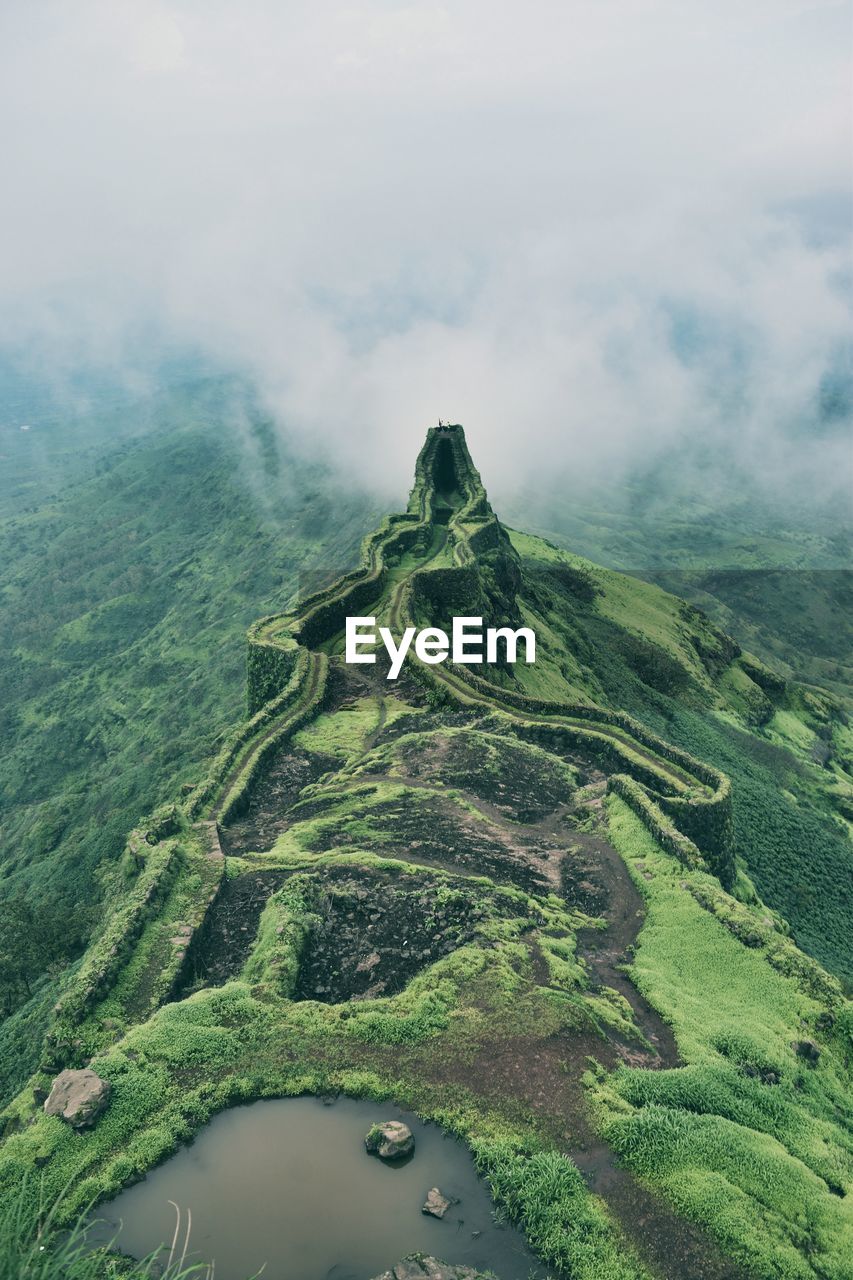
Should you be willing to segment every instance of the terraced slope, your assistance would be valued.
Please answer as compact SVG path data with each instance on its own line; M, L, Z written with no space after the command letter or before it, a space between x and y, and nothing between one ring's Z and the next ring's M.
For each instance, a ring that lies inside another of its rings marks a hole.
M68 1208L112 1193L162 1158L222 1107L252 1098L314 1092L392 1098L465 1138L501 1206L556 1275L595 1280L753 1276L835 1280L851 1275L850 1009L836 980L793 944L785 923L757 898L732 821L732 782L720 769L676 745L606 699L609 652L590 653L571 599L619 616L619 577L604 591L588 571L543 542L505 531L491 510L459 427L428 433L407 512L387 519L365 544L363 567L284 613L258 622L249 634L249 719L235 729L206 774L136 831L124 856L125 885L109 927L67 984L48 1035L40 1074L5 1113L0 1189L37 1165L49 1191L72 1184ZM749 733L748 711L763 698L796 719L791 692L696 613L646 586L624 642L636 664L690 707ZM345 616L372 613L398 631L405 623L443 625L458 611L537 628L541 664L489 670L489 681L460 668L409 663L399 681L341 660ZM93 1132L81 1137L39 1112L38 1101L58 1067L86 1064L113 1083L113 1102Z

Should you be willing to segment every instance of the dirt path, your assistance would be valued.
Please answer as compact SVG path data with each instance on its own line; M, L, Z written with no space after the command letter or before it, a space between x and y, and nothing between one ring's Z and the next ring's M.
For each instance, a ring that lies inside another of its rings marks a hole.
M387 719L387 701L385 697L379 694L379 713L376 727L366 737L364 743L364 753L368 754L375 746L381 733L385 726Z
M642 996L626 971L631 962L631 950L639 934L645 915L643 902L620 855L606 840L582 833L571 832L571 844L577 844L590 860L586 868L590 882L602 884L607 900L602 914L607 923L605 930L591 929L578 931L578 949L596 985L613 988L629 1002L636 1024L649 1043L652 1054L640 1055L646 1059L634 1065L672 1067L681 1063L673 1030Z
M606 900L599 908L607 927L578 932L578 954L588 968L592 988L610 986L627 999L636 1025L648 1043L648 1048L612 1038L609 1044L592 1035L557 1036L534 1046L528 1041L503 1040L481 1046L474 1061L467 1063L458 1082L492 1094L496 1101L526 1103L552 1131L562 1150L581 1171L590 1189L605 1200L612 1214L653 1271L664 1280L742 1280L742 1273L717 1247L702 1228L676 1215L670 1208L617 1163L611 1148L594 1132L580 1079L589 1055L611 1069L619 1062L652 1070L676 1067L680 1062L674 1033L636 988L624 970L644 919L643 902L618 852L605 839L566 827L569 806L563 805L538 823L510 824L531 837L565 837L567 860L575 860L578 849L583 856L584 883ZM508 823L494 806L468 792L460 794L492 821ZM534 981L548 986L548 967L534 945ZM429 785L417 779L401 779L409 785ZM448 1067L447 1083L454 1081L454 1070Z

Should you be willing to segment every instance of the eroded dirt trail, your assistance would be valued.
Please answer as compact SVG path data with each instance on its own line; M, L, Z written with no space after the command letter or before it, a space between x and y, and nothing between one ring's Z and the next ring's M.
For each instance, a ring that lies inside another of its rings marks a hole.
M606 928L578 931L578 954L588 968L592 987L610 986L626 998L648 1046L584 1034L554 1037L534 1047L528 1040L503 1039L482 1046L462 1078L448 1068L447 1083L478 1081L478 1088L505 1104L508 1099L526 1103L582 1172L591 1190L600 1195L649 1266L665 1280L741 1280L741 1273L699 1227L678 1216L617 1163L612 1150L593 1130L580 1079L589 1056L610 1069L620 1062L653 1070L677 1066L680 1060L673 1031L643 997L624 970L644 919L643 902L618 852L605 839L579 831L572 825L571 806L563 805L538 823L508 824L532 839L562 842L565 852L560 864L563 893L569 903L604 919ZM496 823L508 822L495 806L466 791L465 798ZM543 958L537 966L534 950L534 979L546 986L549 975Z
M601 886L605 899L598 912L607 924L604 930L590 929L578 931L578 947L595 984L612 988L625 998L631 1007L635 1023L651 1046L652 1055L645 1053L633 1065L668 1067L678 1066L680 1060L673 1030L641 994L625 970L631 962L631 949L636 941L644 920L643 901L620 855L606 840L573 830L568 842L580 852L586 877L580 884L590 883L597 888ZM577 882L571 877L578 868L579 857L569 854L562 864L564 897L573 905Z
M578 931L578 952L589 970L593 987L609 986L625 998L631 1007L637 1027L649 1043L650 1051L635 1047L621 1056L632 1065L671 1067L679 1064L677 1045L671 1028L642 996L624 969L631 961L630 950L638 936L644 917L643 902L620 855L605 839L579 830L573 804L563 804L538 822L513 822L502 808L471 791L457 788L456 793L507 838L508 860L525 859L541 886L559 892L569 905L606 921L606 927ZM435 793L435 783L405 775L358 774L358 783L397 783L412 789ZM452 863L423 858L409 847L395 851L395 856L458 870ZM503 878L493 862L487 870L499 882L520 882L516 869L508 867Z

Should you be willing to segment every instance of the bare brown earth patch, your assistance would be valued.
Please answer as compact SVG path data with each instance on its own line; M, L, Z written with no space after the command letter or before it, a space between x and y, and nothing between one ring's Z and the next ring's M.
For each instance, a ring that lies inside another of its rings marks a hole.
M249 852L269 850L289 824L289 811L305 787L315 782L326 773L339 767L340 762L332 756L297 749L288 744L273 755L271 762L255 786L248 805L242 814L220 830L220 837L224 853L230 856L242 856Z
M473 745L469 734L436 732L401 741L395 753L401 772L411 779L442 782L489 803L504 817L519 823L537 822L568 801L574 789L559 761L545 753L532 750L521 742L491 734L475 737Z
M490 914L486 906L463 888L448 889L438 896L434 885L417 878L403 881L360 868L327 868L314 909L318 921L311 929L302 953L294 999L335 1003L389 996L401 991L418 972L472 940L479 924Z
M490 876L499 883L511 883L529 892L546 892L557 877L557 847L548 841L488 820L414 779L392 779L410 787L411 797L397 795L389 799L364 797L369 809L370 838L365 838L353 821L346 792L327 792L298 807L298 819L324 819L321 827L307 835L307 847L314 852L368 844L372 852L473 874ZM353 780L366 788L388 782L386 778L367 775ZM553 857L553 870L548 864Z
M188 952L178 996L182 996L199 986L213 987L222 985L239 974L255 941L261 914L269 897L291 873L279 868L245 874L225 880Z

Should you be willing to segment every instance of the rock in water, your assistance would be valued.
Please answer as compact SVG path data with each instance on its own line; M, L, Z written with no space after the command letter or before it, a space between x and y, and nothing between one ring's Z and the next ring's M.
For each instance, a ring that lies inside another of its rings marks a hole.
M44 1104L45 1114L59 1116L77 1130L93 1126L108 1104L112 1088L110 1082L103 1080L91 1068L77 1070L71 1069L63 1070L54 1080L50 1093Z
M453 1265L445 1263L434 1257L418 1253L410 1255L403 1259L390 1270L375 1278L375 1280L481 1280L481 1274L466 1266Z
M391 1161L401 1159L413 1153L415 1144L414 1138L408 1126L398 1121L386 1121L372 1126L365 1138L365 1145L368 1153L378 1155L381 1159Z
M438 1188L433 1187L428 1192L424 1203L422 1207L422 1212L440 1219L443 1218L449 1208L451 1207L452 1201L445 1197Z

